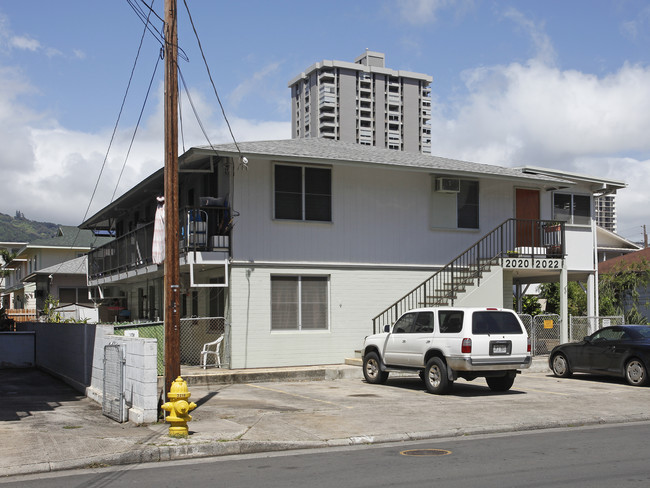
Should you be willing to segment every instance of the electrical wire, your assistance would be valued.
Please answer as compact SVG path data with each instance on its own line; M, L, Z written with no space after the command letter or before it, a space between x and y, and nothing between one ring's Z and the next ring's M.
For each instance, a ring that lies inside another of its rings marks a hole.
M183 0L188 16L191 25L197 41L198 46L200 51L214 92L222 112L225 121L233 141L242 160L244 159L238 144L233 133L231 126L226 115L225 110L219 96L213 79L204 53L201 42L188 6L186 0Z
M138 119L135 126L129 146L117 181L110 201L112 203L118 188L132 148L140 123L145 109L152 86L154 81L161 57L158 56L148 87L141 109Z
M163 24L163 29L159 30L154 27L155 33L149 27L148 16L145 21L145 12L135 4L133 4L134 0L126 0L136 13L140 19L144 22L148 29L160 44L163 48L166 43L164 32L164 19L157 14L152 8L152 7L146 4L144 0L141 0L142 4L149 10L149 14L152 14L160 20ZM183 49L177 44L175 46L178 52L178 56L185 61L189 63L189 58Z

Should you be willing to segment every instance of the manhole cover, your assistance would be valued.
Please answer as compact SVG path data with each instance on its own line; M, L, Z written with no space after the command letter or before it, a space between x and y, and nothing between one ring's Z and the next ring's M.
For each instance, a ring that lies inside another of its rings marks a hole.
M368 398L371 397L378 397L378 395L374 394L353 394L351 395L347 395L350 397L364 397Z
M402 451L399 453L406 456L442 456L451 454L451 451L440 449L415 449Z

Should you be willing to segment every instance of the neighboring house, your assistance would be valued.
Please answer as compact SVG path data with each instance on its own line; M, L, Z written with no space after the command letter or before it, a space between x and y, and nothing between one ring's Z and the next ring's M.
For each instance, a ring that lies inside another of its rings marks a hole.
M643 262L650 264L650 248L647 248L613 258L603 262L599 263L599 273L604 274L615 273L626 268L631 265L635 264L639 264ZM650 320L650 286L638 289L639 296L637 308L640 314L644 316L647 320ZM624 306L624 312L627 314L633 304L627 302Z
M0 295L2 298L0 301L0 308L4 308L8 309L11 308L11 303L8 296L5 300L4 293L3 293L6 287L7 279L13 268L5 260L2 253L0 256ZM15 254L28 243L24 242L0 242L0 249L10 255Z
M37 292L37 285L35 280L25 281L27 277L32 277L40 270L58 265L72 259L81 257L94 247L102 245L110 241L113 237L99 236L88 230L82 230L72 226L60 226L55 237L38 239L19 247L15 258L1 269L8 271L2 296L3 302L13 309L32 309L41 310L47 296L41 287Z
M35 283L36 310L44 310L47 298L51 296L56 301L59 312L65 318L73 318L77 320L88 319L89 322L97 322L99 318L98 309L90 295L87 283L87 255L80 257L38 270L25 277L23 283Z
M638 251L642 248L639 245L626 239L615 233L610 231L598 225L597 230L598 258L598 262L609 261L607 260Z
M431 83L433 78L429 75L385 68L385 53L366 51L352 62L324 60L311 66L290 81L288 85L291 90L292 110L292 138L325 138L417 153L431 153Z
M227 345L232 368L339 363L352 356L366 334L391 321L400 310L425 304L443 304L512 307L513 287L530 283L579 281L587 283L590 315L595 315L597 303L597 263L594 194L625 188L621 182L556 172L547 175L542 168L507 168L395 151L324 139L291 139L192 148L180 157L180 179L181 316L226 316L231 326ZM158 320L162 315L163 266L152 262L152 245L156 197L164 191L162 168L83 223L81 228L116 231L116 241L89 252L89 285L99 287L103 296L117 297L133 319ZM436 272L436 278L421 285Z

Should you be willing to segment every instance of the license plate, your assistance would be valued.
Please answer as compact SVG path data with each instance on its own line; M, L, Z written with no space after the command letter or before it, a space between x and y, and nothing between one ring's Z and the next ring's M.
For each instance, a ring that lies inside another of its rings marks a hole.
M511 344L507 340L502 342L490 342L490 355L509 355L511 352Z

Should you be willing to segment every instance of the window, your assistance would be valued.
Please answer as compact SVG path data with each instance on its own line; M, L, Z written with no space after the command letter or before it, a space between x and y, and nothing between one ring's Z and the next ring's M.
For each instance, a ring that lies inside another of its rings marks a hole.
M436 188L436 177L432 175L431 182L432 186L431 201L431 224L433 228L454 229L479 229L479 181L473 180L467 180L459 179L458 192L445 191L441 191Z
M480 335L503 334L523 334L522 329L515 315L509 312L494 311L486 312L475 312L472 317L472 330L473 334Z
M460 333L462 329L463 324L464 312L460 311L447 311L441 310L439 313L439 325L441 333Z
M400 317L393 327L393 333L396 334L407 333L411 333L415 322L416 313L407 313Z
M59 288L59 301L61 305L66 304L86 303L90 303L91 301L88 297L88 288L63 288Z
M591 197L587 195L577 195L571 194L555 193L553 197L554 211L554 219L564 221L570 224L581 225L591 225Z
M319 276L271 276L271 330L328 330L328 278Z
M59 288L59 300L60 304L73 304L77 303L76 288Z
M457 218L458 228L479 228L479 223L478 186L478 182L476 181L460 180L460 191L457 195Z
M275 165L274 171L275 193L275 219L314 221L331 221L331 169L326 168L280 165Z

